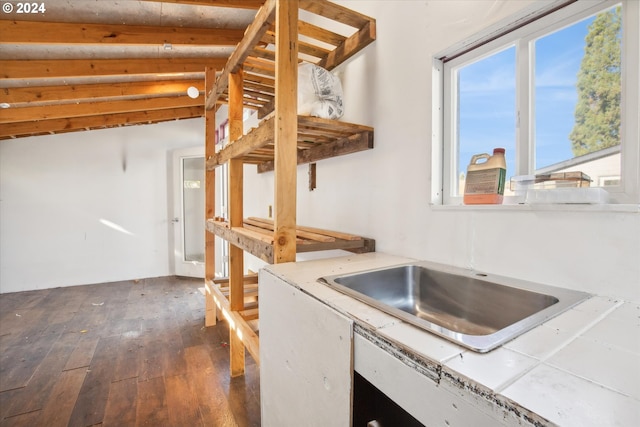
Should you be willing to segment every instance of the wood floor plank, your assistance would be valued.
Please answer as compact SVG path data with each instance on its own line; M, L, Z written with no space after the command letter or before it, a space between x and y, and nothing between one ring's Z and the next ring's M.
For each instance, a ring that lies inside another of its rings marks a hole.
M184 347L181 335L175 330L167 330L163 335L164 350L162 357L163 368L165 377L177 375L184 375L187 371L187 363L185 359Z
M3 314L8 314L10 311L12 315L14 310L19 306L22 296L28 292L13 292L11 293L6 293L2 294L4 298L0 298L0 319L2 319Z
M126 309L117 308L115 311L111 311L108 315L109 319L102 332L102 336L107 336L122 335L126 337L134 337L140 335L142 319L138 318L134 319L123 318L125 313Z
M81 338L69 358L63 370L73 370L82 367L88 367L92 360L99 340L99 336L92 334L81 333Z
M231 405L231 410L235 417L239 425L246 426L251 426L260 427L260 416L258 415L260 411L260 405L259 401L248 385L244 377L231 378L228 398ZM245 375L250 368L245 367Z
M109 396L102 424L104 427L111 426L119 427L126 426L135 426L136 422L137 390L137 377L127 379L110 383Z
M40 307L38 308L31 308L23 310L18 309L10 310L2 316L1 323L4 337L2 343L3 347L0 350L4 350L10 346L23 344L28 339L41 334L45 330L48 325L44 309Z
M48 296L52 289L45 289L43 290L37 290L21 292L14 293L6 295L12 295L14 300L12 304L13 308L17 310L25 309L31 307L35 307L40 306L42 301Z
M169 425L169 417L165 389L164 378L160 377L156 377L145 381L137 381L137 388L136 426L156 426Z
M0 422L0 426L23 427L30 427L38 425L37 421L40 417L40 410L36 410L31 412L20 414L6 418Z
M113 356L116 360L112 381L120 381L132 378L138 378L138 361L142 348L141 340L139 337L133 338L121 337L121 339L117 348L118 349L114 349Z
M231 411L231 406L228 401L226 394L222 386L218 380L219 375L216 371L209 354L208 349L204 346L198 346L185 348L185 358L187 359L189 380L196 393L201 414L204 424L208 426L234 426L238 425Z
M79 338L76 333L68 333L63 335L55 341L51 349L28 380L25 386L13 398L11 402L11 407L5 416L9 416L36 411L42 409L49 398L52 390L57 382L62 370L65 365Z
M49 400L46 403L40 414L40 425L47 425L53 427L59 426L62 427L67 425L76 402L79 393L87 373L87 369L83 367L75 369L63 371L60 375L56 384L51 392Z
M27 383L50 350L55 343L58 337L53 335L44 335L32 337L25 337L24 341L20 343L3 350L0 360L0 392L18 388L25 387Z
M39 305L54 306L58 309L47 312L47 320L50 325L63 325L69 322L77 313L81 304L87 296L76 294L73 289L65 288L54 288Z
M238 425L243 426L260 426L260 404L259 381L259 367L255 362L248 352L245 352L245 373L242 377L231 378L229 374L229 353L228 348L220 347L223 351L215 350L207 352L212 360L212 361L220 383L225 393L231 407L231 410ZM226 328L219 331L228 333L228 327L225 322L218 323Z
M162 331L159 325L161 324L158 319L146 319L143 323L143 330L154 332L143 334L140 338L140 349L137 356L137 368L139 381L143 381L164 375L164 365L163 361L165 351L164 340L162 336Z
M203 326L200 320L183 319L179 326L183 344L185 348L190 347L202 345L204 344L204 335L198 326ZM184 304L181 308L188 311L188 305Z
M15 389L7 391L3 392L0 392L0 423L7 416L9 411L12 407L12 402L15 396L16 396L20 393L22 389Z
M94 357L89 366L87 374L78 396L76 403L69 421L69 427L79 427L92 426L103 421L104 416L104 412L109 394L109 388L115 365L115 361L112 355L112 350L118 346L120 337L101 337L97 345Z
M21 350L16 349L24 345L31 346L34 342L38 342L43 335L45 335L50 325L49 320L49 312L43 307L31 307L24 309L13 309L0 323L2 326L2 338L0 341L0 354L2 358L0 362L4 362L2 367L7 368L6 364L7 360L21 360L20 354ZM2 374L0 369L0 383L2 380ZM19 353L11 354L15 349ZM4 389L0 385L0 390Z
M83 314L80 318L74 317L73 321L77 329L77 330L92 331L98 331L103 332L108 318L108 310L102 305L93 305L105 302L103 298L94 298L86 301L82 304L81 309L83 310ZM100 301L98 302L90 302L93 301Z
M200 412L197 396L190 385L188 376L185 374L165 378L166 395L170 425L181 426L200 426L204 425Z

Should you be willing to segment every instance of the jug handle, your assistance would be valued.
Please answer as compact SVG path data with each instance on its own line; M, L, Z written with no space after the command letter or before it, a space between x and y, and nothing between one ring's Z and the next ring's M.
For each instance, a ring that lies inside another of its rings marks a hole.
M476 164L478 160L482 159L486 159L487 160L492 156L488 155L490 154L485 153L481 154L473 155L470 162L470 165L472 165Z

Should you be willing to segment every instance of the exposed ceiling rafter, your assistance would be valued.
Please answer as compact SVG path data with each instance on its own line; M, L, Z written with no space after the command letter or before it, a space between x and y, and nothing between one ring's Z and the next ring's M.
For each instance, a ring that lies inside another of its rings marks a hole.
M191 28L156 26L124 25L56 22L17 21L0 20L0 31L3 43L66 44L132 44L163 45L164 43L194 45L223 46L235 46L242 38L244 31L240 29L214 28Z
M170 120L202 117L204 113L204 71L207 66L221 71L264 0L165 0L161 1L133 0L129 2L92 2L90 6L86 0L58 0L47 4L47 12L42 14L20 15L3 13L0 17L0 133L2 139L160 122ZM195 87L201 94L196 100L186 96L189 87Z

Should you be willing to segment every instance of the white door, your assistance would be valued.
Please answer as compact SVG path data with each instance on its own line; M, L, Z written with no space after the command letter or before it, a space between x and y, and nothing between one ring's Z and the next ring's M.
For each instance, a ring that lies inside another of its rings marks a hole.
M174 151L172 164L173 174L173 217L175 274L179 276L204 278L205 194L205 171L204 150L203 146L194 148L184 149Z

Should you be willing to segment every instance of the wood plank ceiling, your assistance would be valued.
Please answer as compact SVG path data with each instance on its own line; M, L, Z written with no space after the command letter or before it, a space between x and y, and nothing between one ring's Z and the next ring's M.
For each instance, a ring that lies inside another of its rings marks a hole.
M264 0L166 0L160 1L138 0L45 0L29 3L39 7L30 13L17 13L20 5L17 1L5 1L0 16L0 139L122 126L198 117L204 115L204 71L206 66L221 70ZM192 100L186 93L192 85L201 93L198 98Z

